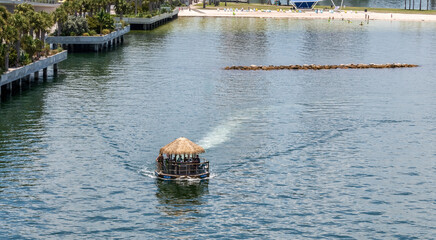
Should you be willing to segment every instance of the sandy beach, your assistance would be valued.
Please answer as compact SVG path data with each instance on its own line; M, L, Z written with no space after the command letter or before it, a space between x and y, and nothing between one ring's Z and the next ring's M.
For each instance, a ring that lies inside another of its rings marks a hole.
M396 14L356 11L339 11L333 12L325 11L316 13L315 11L307 11L299 13L294 11L293 12L261 11L259 8L257 12L250 11L250 12L238 10L237 12L229 11L224 11L224 7L219 10L203 9L197 9L193 8L190 10L185 8L180 10L179 17L246 17L269 18L280 18L303 19L326 19L333 18L336 20L342 19L347 20L357 20L364 21L368 16L370 20L399 21L427 21L436 22L436 15L414 14L406 14L394 13Z

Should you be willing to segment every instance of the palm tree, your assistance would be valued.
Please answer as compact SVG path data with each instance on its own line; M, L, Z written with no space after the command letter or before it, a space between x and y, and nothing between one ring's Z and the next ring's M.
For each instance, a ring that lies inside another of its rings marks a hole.
M4 44L3 44L6 32L7 24L7 19L8 19L10 14L9 13L4 6L0 6L0 44L1 42L0 49L0 54L2 55L7 53L4 53L5 48ZM2 72L3 66L4 68L6 64L4 65L0 65L0 73ZM1 60L3 56L0 56L0 58Z
M120 20L122 20L123 16L123 14L127 12L129 7L128 3L124 0L117 0L115 3L115 7L116 13L120 15Z
M9 18L9 13L4 6L0 6L0 43L4 42L3 41L3 36L4 28L6 27L7 21L8 16Z
M36 32L36 38L40 38L42 23L43 25L43 20L42 16L40 12L35 12L33 16L33 19L30 20L30 24L32 29L33 30ZM32 32L31 36L33 37L33 31Z
M23 34L29 34L32 36L33 36L33 32L35 17L35 12L33 6L27 3L23 3L25 4L20 4L15 7L14 11L14 15L20 14L21 15L22 15L27 22L26 26L25 26L27 31L23 32Z
M46 12L41 12L42 22L40 37L40 39L43 43L44 46L45 42L45 37L46 33L50 31L50 30L54 24L54 21L52 15L51 15Z
M105 21L105 13L103 9L102 8L98 14L97 14L96 18L98 22L100 30L100 34L101 36L102 32L103 25Z
M5 14L2 10L2 18L6 25L2 25L2 32L1 36L2 38L2 42L5 48L4 47L5 58L4 67L5 71L8 71L9 67L9 58L10 50L13 44L19 39L18 36L18 32L16 28L13 26L17 25L13 22L16 20L12 16L12 15L7 12Z
M19 60L21 44L21 40L23 36L27 35L30 29L30 25L29 21L26 17L19 13L14 13L12 16L12 25L16 30L16 36L15 49L17 54L16 65L17 67L19 64Z
M68 15L64 8L62 7L63 5L62 6L56 9L52 16L53 16L54 21L58 22L57 23L57 35L60 36L62 30L62 26L65 21L67 20L68 16Z

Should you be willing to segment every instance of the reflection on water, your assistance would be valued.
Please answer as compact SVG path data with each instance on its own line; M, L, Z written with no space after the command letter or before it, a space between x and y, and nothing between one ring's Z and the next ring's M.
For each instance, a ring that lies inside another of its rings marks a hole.
M188 213L200 213L196 206L205 204L205 200L203 199L203 195L208 194L208 190L209 180L189 181L165 180L156 179L156 183L157 189L156 196L160 204L159 210L169 215L178 216L184 215Z

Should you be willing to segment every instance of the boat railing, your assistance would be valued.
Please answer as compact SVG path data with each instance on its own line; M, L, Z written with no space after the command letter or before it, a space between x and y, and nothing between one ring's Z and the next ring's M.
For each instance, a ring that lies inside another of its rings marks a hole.
M177 162L164 160L163 162L157 162L157 168L158 172L165 174L178 175L182 175L186 176L203 174L209 172L209 163L208 161L198 162Z

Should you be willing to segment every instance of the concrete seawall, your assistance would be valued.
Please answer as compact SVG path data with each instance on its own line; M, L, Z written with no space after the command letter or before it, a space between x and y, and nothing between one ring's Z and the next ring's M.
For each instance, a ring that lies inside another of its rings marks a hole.
M165 24L170 21L178 17L179 9L177 8L170 13L165 13L149 18L123 18L122 20L131 25L131 29L134 30L151 30L155 28ZM121 20L117 16L115 19L117 21Z
M124 35L130 32L130 26L127 26L122 29L103 36L50 36L46 38L46 42L52 44L58 44L63 45L64 49L68 49L70 52L79 51L94 51L96 52L101 51L104 49L108 49L113 46L115 46L124 42Z
M47 69L49 66L53 66L53 74L56 75L57 73L57 64L67 59L67 51L62 51L62 52L37 61L25 66L18 68L10 70L1 75L0 82L0 97L2 92L6 92L12 95L13 87L17 86L21 91L22 83L27 81L29 85L30 83L32 73L35 81L39 80L39 71L42 70L43 72L43 79L45 80L47 77Z

